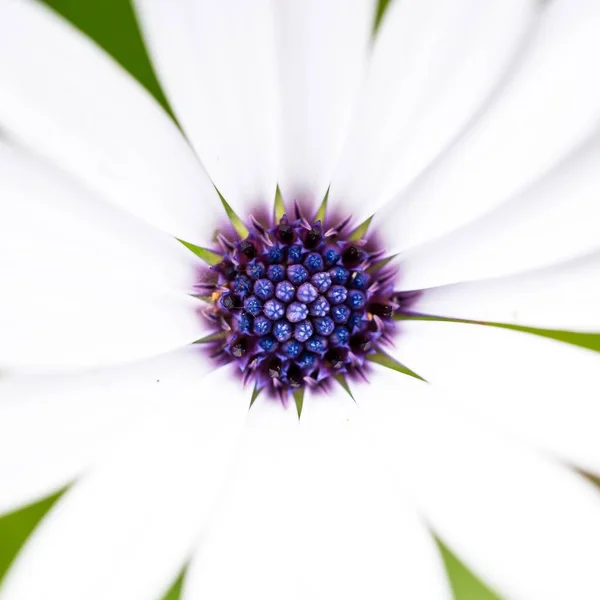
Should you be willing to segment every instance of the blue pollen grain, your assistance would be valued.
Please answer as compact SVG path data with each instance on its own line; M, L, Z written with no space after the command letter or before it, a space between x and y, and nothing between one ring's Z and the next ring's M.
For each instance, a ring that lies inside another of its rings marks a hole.
M396 326L393 316L399 308L398 297L390 283L395 278L389 267L377 266L383 253L370 238L357 240L344 230L348 222L337 223L305 220L296 206L295 219L284 216L276 222L260 223L251 217L246 224L249 234L243 239L220 236L222 261L211 268L212 301L203 313L215 329L214 340L210 342L212 356L221 362L237 364L244 382L253 382L257 388L284 399L293 391L307 387L325 390L334 376L366 379L367 359L392 339Z

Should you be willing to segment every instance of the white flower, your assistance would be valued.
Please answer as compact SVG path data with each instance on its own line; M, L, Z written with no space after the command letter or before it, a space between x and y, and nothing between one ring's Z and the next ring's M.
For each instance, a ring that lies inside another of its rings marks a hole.
M405 0L393 2L373 41L373 2L366 0L138 0L136 8L153 61L187 140L144 90L92 43L37 2L0 0L0 510L5 513L74 482L28 541L0 590L2 600L145 600L159 597L189 561L182 599L275 598L451 598L434 533L490 585L512 599L600 598L600 499L596 489L573 468L600 474L598 411L599 356L589 350L517 331L458 322L403 320L392 355L429 383L381 368L349 398L340 385L328 396L305 395L303 418L260 395L248 412L249 391L197 353L196 341L208 332L190 293L197 260L178 240L207 246L223 212L215 185L239 216L274 199L277 184L285 200L319 201L329 188L328 209L371 223L400 268L399 289L423 290L411 310L420 314L586 332L599 331L600 171L599 3L593 0Z

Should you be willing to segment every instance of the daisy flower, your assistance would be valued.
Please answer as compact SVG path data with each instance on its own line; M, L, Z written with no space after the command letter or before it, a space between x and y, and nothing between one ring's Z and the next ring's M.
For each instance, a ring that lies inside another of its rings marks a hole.
M502 597L530 599L600 598L600 495L585 474L600 473L597 415L600 358L591 350L550 339L548 330L595 333L600 329L600 220L600 83L595 69L600 50L600 4L593 0L395 0L376 29L373 0L136 0L135 6L145 40L177 124L128 73L60 17L32 0L0 0L0 511L5 513L68 487L26 543L0 588L1 600L149 600L161 597L186 566L182 600L242 598L378 598L444 599L453 597L436 537Z

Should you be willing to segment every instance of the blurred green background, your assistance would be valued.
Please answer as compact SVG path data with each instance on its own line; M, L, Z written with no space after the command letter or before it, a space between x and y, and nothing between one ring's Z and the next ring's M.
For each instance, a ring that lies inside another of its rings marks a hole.
M137 27L129 0L40 0L51 6L103 47L136 78L166 107L166 101L150 64ZM24 541L58 496L54 496L14 513L0 518L0 580ZM493 600L499 598L479 582L440 542L441 551L447 566L456 600ZM566 332L536 332L546 335L600 350L600 338L594 335L574 334ZM176 600L180 594L183 574L168 593L164 600ZM379 18L383 12L389 0L381 0Z

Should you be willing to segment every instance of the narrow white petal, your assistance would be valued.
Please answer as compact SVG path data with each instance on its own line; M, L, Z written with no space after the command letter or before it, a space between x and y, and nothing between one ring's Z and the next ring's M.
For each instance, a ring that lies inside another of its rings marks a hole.
M600 4L591 0L556 0L546 4L538 32L502 92L463 138L455 144L436 166L385 210L377 215L385 239L391 250L400 250L432 239L475 219L501 204L542 176L591 136L600 119L600 80L593 76L596 56L600 53Z
M367 440L350 424L296 423L295 427L278 427L270 418L263 424L254 419L249 425L245 443L241 448L238 468L212 526L201 540L198 551L187 572L183 600L246 598L280 599L373 598L408 598L438 600L451 598L441 559L432 536L402 491L394 484Z
M332 204L352 211L356 218L364 220L406 186L428 166L475 117L491 94L500 84L513 59L523 47L525 34L530 32L539 3L534 0L509 0L501 2L474 0L403 0L391 3L380 28L353 128L332 181L329 199Z
M85 184L102 194L106 199L174 235L197 243L209 239L219 208L218 196L198 161L173 122L142 87L98 47L41 3L25 0L7 0L0 5L0 128L11 138L47 156L63 168L77 174Z
M78 262L101 283L105 277L132 285L177 290L191 291L197 280L200 260L173 237L120 210L80 185L76 180L43 160L20 148L12 147L0 140L0 243L2 247L0 262L4 278L6 269L19 270L19 277L33 281L44 273L58 274Z
M327 394L320 392L315 393L309 389L305 390L301 420L304 426L320 425L325 426L329 423L335 426L347 423L352 422L360 417L360 408L349 394L337 382L333 382L331 388Z
M97 468L74 486L48 515L26 544L4 583L0 595L4 599L60 598L64 600L132 600L152 600L164 594L183 566L220 490L247 411L247 406L235 384L219 373L217 377L211 375L200 385L187 390L183 399L173 397L170 404L145 420L113 447Z
M600 448L597 429L600 412L597 391L600 385L600 354L564 343L525 333L477 325L442 322L415 322L403 322L392 355L421 375L435 387L453 392L452 398L447 400L479 416L493 426L588 470L600 473Z
M204 0L173 3L167 0L137 0L135 3L144 35L162 83L178 119L216 186L234 209L244 212L257 205L272 202L275 194L277 173L276 129L277 121L273 16L269 0L234 0L219 2Z
M303 199L320 202L329 186L335 164L347 135L357 97L370 43L376 2L372 0L284 0L276 3L277 57L278 61L281 99L281 162L279 170L279 183L284 199L290 200Z
M428 386L414 380L412 394L387 396L375 385L369 398L378 423L376 441L390 463L395 465L397 475L410 490L421 511L435 531L463 561L505 597L532 600L562 600L566 598L595 598L600 596L600 580L597 576L597 560L600 553L600 496L594 486L578 475L538 453L521 446L514 440L497 434L474 419L462 416L443 400L433 401L421 392ZM483 393L479 401L487 400Z
M12 368L27 367L51 368L101 365L142 358L166 352L196 340L205 333L207 326L199 314L202 304L188 294L197 278L197 259L176 240L100 200L64 177L62 173L18 151L0 145L0 193L2 200L0 226L0 274L3 284L0 306L0 365Z
M38 499L69 484L113 444L116 438L137 420L152 412L161 404L168 404L197 386L211 364L196 345L146 361L124 366L61 374L8 377L0 378L0 513L7 512Z
M410 309L417 313L473 320L497 322L545 328L594 332L600 332L600 253L595 255L542 270L505 278L486 280L427 289L418 298Z
M0 364L3 368L28 371L32 369L45 370L99 366L141 359L163 353L193 342L205 335L207 326L200 314L202 302L182 294L164 293L150 289L120 289L116 286L106 290L99 284L85 280L71 281L67 278L44 276L39 277L34 285L16 279L9 282L10 288L3 292L0 302L0 326L2 333L0 341Z
M402 278L399 286L405 290L422 288L464 281L508 275L559 263L600 249L600 225L597 217L600 192L600 135L596 134L590 143L571 155L538 183L485 216L436 240L402 254L400 259Z

